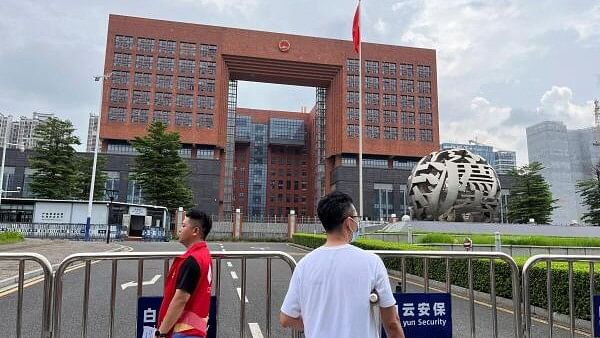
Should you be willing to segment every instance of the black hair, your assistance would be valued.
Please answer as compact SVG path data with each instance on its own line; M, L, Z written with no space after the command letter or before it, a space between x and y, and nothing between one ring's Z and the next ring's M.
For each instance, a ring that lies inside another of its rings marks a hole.
M345 218L353 216L352 211L353 200L349 195L338 191L335 191L325 196L319 201L317 211L318 216L326 232L333 232L339 229Z
M196 208L192 208L186 212L186 216L190 219L194 220L195 223L202 231L205 240L211 230L212 226L212 221L210 217L205 213Z

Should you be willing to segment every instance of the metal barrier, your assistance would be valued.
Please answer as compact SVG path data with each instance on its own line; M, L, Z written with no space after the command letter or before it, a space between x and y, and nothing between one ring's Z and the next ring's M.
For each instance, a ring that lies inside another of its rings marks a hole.
M43 338L51 337L50 322L52 293L52 284L53 278L52 271L52 267L50 263L44 256L34 253L0 253L0 261L17 261L19 265L18 268L18 275L16 280L17 288L17 303L16 328L16 337L20 338L22 336L23 316L23 300L25 277L25 261L31 261L37 263L41 268L44 279L42 316L41 321L41 330L40 337Z
M163 260L164 277L166 276L169 268L169 260L182 254L184 252L149 252L129 253L98 253L76 254L66 257L55 272L52 320L53 338L61 338L61 310L63 298L63 278L69 266L75 263L85 264L84 279L84 292L82 304L82 314L81 336L86 337L89 300L90 274L92 261L108 261L112 263L110 283L111 287L110 302L110 326L108 332L108 337L114 337L114 318L116 294L117 270L119 261L138 261L137 276L137 297L142 297L144 261L149 260ZM221 288L221 263L223 259L241 259L240 331L240 337L245 337L246 305L244 301L247 289L246 272L248 259L267 259L266 272L266 337L271 337L271 280L272 258L278 258L287 263L293 273L297 262L287 253L276 251L216 251L210 253L217 267L213 271L214 291L217 296L217 310Z
M546 262L546 279L547 319L549 330L548 338L553 336L554 318L552 291L552 263L560 262L567 263L568 285L569 329L570 327L571 337L575 337L575 324L576 320L575 309L575 302L573 276L574 272L573 267L574 263L589 263L589 288L590 314L592 317L594 312L593 303L593 299L595 292L595 284L594 263L600 262L600 256L594 255L536 255L528 259L523 267L523 292L524 314L525 318L524 323L524 329L526 337L531 337L531 331L532 327L531 320L532 315L530 294L532 287L530 279L534 266L541 262ZM594 323L592 319L591 326L592 337L596 336Z
M12 223L0 223L0 232L8 231L21 233L25 238L52 239L64 239L85 240L85 224L69 223ZM90 239L95 240L105 240L106 236L107 224L92 224L90 227ZM124 226L117 224L112 224L110 238L113 240L122 240Z
M374 250L369 252L376 254L383 258L400 258L400 268L402 292L406 292L407 266L407 258L412 259L421 259L423 264L422 269L423 285L425 293L429 292L429 283L431 278L429 274L429 270L431 259L440 259L444 260L445 268L445 276L444 276L446 292L450 294L452 286L450 260L466 259L467 265L469 312L471 337L476 337L475 322L475 302L473 268L473 260L489 260L490 280L490 300L492 313L493 337L498 337L498 327L496 301L496 282L495 278L496 260L500 260L509 265L512 283L512 293L514 321L514 337L522 338L521 295L520 271L514 260L509 256L503 253L495 252L458 252L436 251L402 251Z

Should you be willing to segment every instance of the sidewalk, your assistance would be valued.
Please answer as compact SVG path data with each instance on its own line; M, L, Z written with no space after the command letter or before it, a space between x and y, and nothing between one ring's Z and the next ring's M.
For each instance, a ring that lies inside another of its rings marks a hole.
M114 251L121 251L127 248L127 247L119 243L90 242L62 240L32 239L26 239L23 242L5 245L0 245L0 253L37 253L42 255L48 259L54 268L57 265L66 257L72 254L79 253ZM0 261L0 289L11 284L16 283L16 278L18 274L18 262L14 261ZM25 278L28 279L41 274L38 270L41 269L39 265L33 262L26 262L25 267Z

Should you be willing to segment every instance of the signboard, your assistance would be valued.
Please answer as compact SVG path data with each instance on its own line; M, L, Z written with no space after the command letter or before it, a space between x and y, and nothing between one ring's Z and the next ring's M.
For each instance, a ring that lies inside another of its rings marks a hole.
M154 332L157 328L156 326L158 318L158 314L163 297L138 297L137 318L137 338L154 337ZM217 316L217 296L211 296L211 306L209 312L209 316L207 338L217 338L217 324L216 320ZM151 333L151 337L147 335Z
M144 207L130 206L129 209L129 214L132 216L146 216L147 214L147 209Z
M452 338L452 327L451 296L447 293L395 293L395 297L401 322L406 338L428 338L432 337L441 338ZM382 337L386 337L386 333L382 331Z
M594 333L595 333L594 337L600 337L600 295L594 295L593 298L593 317Z

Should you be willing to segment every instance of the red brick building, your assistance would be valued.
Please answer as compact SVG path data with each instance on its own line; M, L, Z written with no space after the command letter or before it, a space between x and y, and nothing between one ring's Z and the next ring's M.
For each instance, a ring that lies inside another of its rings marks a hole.
M133 152L127 141L144 134L148 123L162 121L181 134L183 157L219 161L219 196L215 196L215 211L227 214L238 208L256 215L278 215L293 210L313 216L316 198L333 189L343 189L357 197L356 155L358 151L358 84L363 85L363 146L365 171L365 214L373 218L385 216L399 208L401 182L414 161L439 147L436 50L363 43L363 80L358 80L358 58L350 41L339 40L111 15L109 21L105 62L105 74L113 73L103 88L101 128L102 150L109 153ZM273 112L237 108L237 80L308 86L316 87L316 105L309 113ZM249 126L244 136L241 127L236 128L236 123ZM383 201L381 191L387 191Z

